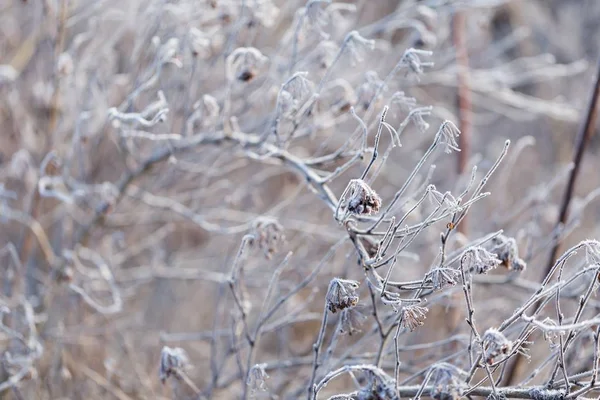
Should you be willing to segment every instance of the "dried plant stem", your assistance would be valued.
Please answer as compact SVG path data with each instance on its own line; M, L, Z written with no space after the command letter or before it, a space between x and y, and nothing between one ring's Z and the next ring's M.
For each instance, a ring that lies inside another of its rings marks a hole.
M542 279L547 279L553 269L560 245L560 227L565 225L567 221L570 202L571 202L576 182L586 148L596 128L596 122L598 110L598 103L600 95L600 57L598 57L593 89L590 94L585 116L580 126L577 134L573 157L573 167L570 172L567 184L560 207L559 217L556 226L557 237L554 242ZM521 354L517 354L512 364L508 367L505 382L508 385L512 384L516 378L516 372L522 363L524 358ZM535 309L538 309L539 305L537 303Z
M460 177L466 172L471 151L472 119L470 82L469 69L469 59L466 41L465 28L466 18L465 11L456 11L453 18L453 40L456 54L457 70L457 89L458 111L459 122L458 127L461 133L458 139L459 146L461 150L457 155L458 167L458 173ZM467 232L467 221L465 217L460 225L457 227L458 231L464 234Z
M569 177L561 203L559 217L556 225L557 228L565 225L568 217L569 206L573 196L576 182L583 158L586 148L590 140L596 129L596 122L598 111L598 103L600 96L600 56L597 63L593 89L591 91L587 107L585 117L582 121L577 134L576 139L573 157L573 168L570 172ZM549 259L545 271L545 275L549 272L553 265L560 246L560 232L551 251Z
M313 345L313 365L310 379L307 390L308 394L308 400L315 400L318 392L315 389L315 383L317 371L319 367L319 354L321 346L323 342L324 337L327 324L328 314L328 306L329 305L325 304L321 326L316 342Z

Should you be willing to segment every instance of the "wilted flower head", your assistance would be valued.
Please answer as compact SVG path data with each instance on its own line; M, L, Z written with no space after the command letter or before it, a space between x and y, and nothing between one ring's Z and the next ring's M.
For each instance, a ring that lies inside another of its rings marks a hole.
M285 240L284 230L282 225L275 219L270 217L264 217L264 216L256 219L253 225L253 234L254 232L256 242L267 258L270 259L273 254L277 252L279 247Z
M363 370L366 376L367 382L358 393L357 399L382 400L395 399L397 398L394 380L382 370L374 366L371 365Z
M484 334L482 338L484 352L483 356L486 363L490 365L494 363L495 358L501 355L506 355L511 352L513 347L513 343L505 337L503 333L494 328L489 328Z
M265 27L269 27L273 26L279 15L279 8L270 0L256 0L248 10L252 15L251 19L250 24L258 23Z
M71 56L68 52L64 52L59 55L57 62L57 69L58 73L62 76L66 76L71 74L74 69L74 65L73 60Z
M188 33L188 39L189 47L191 52L194 57L198 56L204 58L210 55L210 51L211 43L209 36L204 32L192 26Z
M329 23L329 17L326 9L331 2L331 0L308 0L307 4L302 11L306 17L306 21L308 26L319 34L322 39L327 39L329 36L325 31Z
M590 264L600 264L600 242L593 240L589 240L584 242L585 243L586 257L586 261Z
M461 267L467 271L482 274L486 273L490 270L495 268L502 262L496 256L496 255L484 249L483 247L478 246L476 247L471 247L464 252L461 258Z
M355 291L359 288L359 284L357 281L334 278L330 282L326 296L326 303L329 310L333 313L337 312L338 310L342 310L356 306L358 304L359 298Z
M453 268L440 267L433 269L430 273L431 280L433 285L433 290L440 290L446 287L455 286L457 283L460 272Z
M330 67L338 52L338 45L336 42L329 40L323 40L316 46L314 50L307 58L307 62L311 65L315 65L322 69L326 69Z
M432 67L434 62L423 62L419 56L431 56L433 52L411 48L405 51L400 61L400 65L408 68L412 72L418 76L424 74L423 67Z
M412 121L419 130L424 133L428 129L430 125L425 121L424 117L431 115L433 107L429 106L425 106L423 107L417 107L410 110L408 117L405 121Z
M238 80L244 82L251 81L257 75L260 70L267 62L268 58L262 54L259 50L253 47L242 47L236 49L227 57L226 66L227 76L229 81Z
M381 199L379 196L367 183L360 179L352 179L342 195L339 202L339 207L352 214L363 215L368 215L378 212L381 206Z
M378 74L374 71L367 71L365 74L365 81L361 84L357 90L357 104L366 110L371 104L377 100L376 96L380 97L382 91L385 87L384 85L384 81L379 78Z
M342 311L341 317L341 321L340 334L347 334L351 336L355 333L360 332L360 328L367 318L367 317L360 312L356 307L348 308Z
M456 400L460 398L463 390L465 387L464 377L469 376L466 372L448 363L442 362L433 365L430 369L429 374L432 387L430 395L435 399L442 400Z
M260 364L255 364L250 370L246 384L250 387L251 394L257 391L266 391L267 389L265 381L269 376L265 370L267 364L264 363Z
M442 193L436 190L435 185L429 185L428 192L433 203L437 206L445 206L445 208L453 213L460 212L461 208L459 201L449 192Z
M490 251L496 254L501 261L501 264L510 270L523 271L526 269L526 262L519 257L519 251L515 238L510 238L502 234L501 234L491 239L491 244Z
M416 99L413 97L407 97L403 91L396 91L392 96L390 100L390 104L398 104L404 111L409 111L416 107L417 103Z
M409 329L413 331L418 327L423 325L426 318L426 313L428 312L428 308L415 305L411 305L404 307L401 311L401 320L400 322L401 326Z
M161 355L159 367L159 377L163 385L169 377L173 376L178 379L181 379L181 374L189 365L189 360L184 350L180 348L171 348L165 345L161 351Z
M296 72L292 77L285 82L282 86L277 99L278 103L278 110L280 114L287 117L295 114L310 97L313 93L314 86L312 82L306 78L307 72Z
M449 154L453 151L461 151L456 140L460 134L460 130L456 126L455 124L450 121L446 120L441 125L436 136L440 141L439 143L445 145L445 152Z
M367 39L363 37L356 30L352 30L354 31L349 32L344 40L346 48L349 51L353 65L363 60L363 53L367 50L373 50L375 46L375 41Z
M175 38L171 38L164 43L165 44L161 44L159 37L154 37L153 40L158 46L158 53L157 55L159 64L164 64L171 63L179 67L182 67L181 61L177 58L177 54L179 50L179 39Z
M549 343L550 348L555 348L560 345L559 339L561 334L561 331L551 330L543 330L543 339ZM557 322L550 318L546 318L546 319L542 321L543 324L551 326L558 326Z

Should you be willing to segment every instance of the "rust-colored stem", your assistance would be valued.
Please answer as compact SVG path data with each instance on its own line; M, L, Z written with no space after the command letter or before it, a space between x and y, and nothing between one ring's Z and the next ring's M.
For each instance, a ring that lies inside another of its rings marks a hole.
M574 168L571 170L568 181L561 204L559 217L556 226L558 228L567 222L569 207L580 168L585 150L595 130L598 111L598 102L600 94L600 57L598 57L596 73L594 79L594 85L590 95L584 120L582 121L577 134L573 157ZM557 239L553 246L545 271L544 276L549 272L554 264L560 245L560 240Z
M458 160L457 169L459 176L463 175L468 167L467 163L471 152L472 103L471 98L469 71L469 60L466 42L465 30L466 18L464 11L457 11L453 18L453 41L456 53L457 69L457 91L458 113L459 122L458 126L461 132L459 139L459 146L461 150L458 154ZM466 216L457 228L459 232L466 234L467 228Z
M600 57L598 57L596 72L594 79L594 84L589 99L585 115L579 127L576 138L573 157L574 168L571 170L560 208L560 212L555 231L559 232L559 228L567 222L569 206L572 198L578 174L586 148L595 130L598 110L598 102L600 95ZM514 362L507 367L505 381L506 385L512 385L516 379L518 369L523 362L523 357L519 352L515 358ZM543 280L551 270L556 260L560 244L558 237L552 248L544 273L540 279ZM540 300L532 308L537 311L541 304Z

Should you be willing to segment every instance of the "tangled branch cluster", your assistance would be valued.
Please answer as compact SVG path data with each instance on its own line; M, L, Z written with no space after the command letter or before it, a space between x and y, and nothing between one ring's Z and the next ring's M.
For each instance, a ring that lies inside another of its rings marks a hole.
M473 154L452 113L431 99L454 95L455 69L448 55L451 37L441 27L461 11L494 12L502 1L404 1L394 5L388 14L366 24L364 14L379 11L371 2L342 3L329 0L302 1L151 1L145 2L84 2L73 9L68 1L21 5L45 23L15 51L14 65L0 65L0 119L20 136L19 148L0 161L0 215L3 228L0 256L2 261L0 397L9 392L16 398L83 398L251 398L375 400L428 397L438 399L477 398L578 399L599 394L600 319L596 294L600 273L600 242L586 239L566 250L540 279L540 258L582 223L581 212L598 194L592 191L566 223L548 228L544 222L552 201L549 189L513 200L505 198L528 140L490 142L480 154ZM510 74L500 69L473 69L470 90L486 98L479 106L491 114L499 109L514 119L534 114L572 122L575 109L524 94L514 87L581 72L581 65L560 65L545 58L526 57L510 63ZM518 35L494 44L499 52L518 44ZM455 172L451 166L461 154L468 168ZM29 64L50 69L37 78ZM49 42L52 56L44 55Z

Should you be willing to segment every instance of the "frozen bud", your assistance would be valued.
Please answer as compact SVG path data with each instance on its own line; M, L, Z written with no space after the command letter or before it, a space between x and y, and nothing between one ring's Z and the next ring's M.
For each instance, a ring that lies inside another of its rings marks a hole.
M366 321L367 317L357 310L357 306L352 308L348 308L343 311L341 315L341 319L340 334L347 334L351 336L355 333L360 332L360 328L365 321Z
M283 227L276 219L268 217L260 217L253 223L253 232L257 245L264 253L267 258L270 259L274 253L278 251L279 247L285 240L284 230Z
M211 118L215 118L219 116L220 112L220 107L217 101L213 96L209 95L203 95L202 100L203 103L205 108L206 114L207 117Z
M359 288L359 284L357 281L334 278L330 282L326 296L326 303L329 310L333 313L337 312L338 310L342 310L356 306L358 304L359 298L355 291Z
M159 367L159 377L162 383L164 384L168 378L172 376L178 379L181 379L181 374L185 369L189 367L189 360L184 350L180 348L171 348L165 345L161 351L161 355Z
M484 334L482 338L484 352L483 356L486 363L491 365L498 356L507 355L512 351L513 343L505 337L503 333L494 328L489 328Z
M492 239L491 242L490 251L496 254L501 261L501 264L509 270L524 271L526 268L526 262L519 257L519 251L515 238L510 238L501 234Z
M265 380L269 378L269 376L265 370L267 364L262 364L256 364L250 369L246 383L250 388L251 393L253 394L257 391L267 391Z
M179 67L182 67L181 61L177 58L177 54L179 50L179 39L175 38L170 38L167 42L161 45L158 50L158 59L161 64L172 63Z
M237 80L243 82L248 82L254 79L261 69L264 67L268 60L258 49L251 47L236 48L227 58L226 65L227 76L230 81Z
M59 55L57 63L57 69L58 73L62 76L66 76L70 75L73 71L74 67L73 60L69 53L64 52Z
M463 391L466 387L464 380L468 375L466 372L450 364L443 362L432 365L430 369L429 374L432 387L430 394L432 398L440 400L459 400Z
M189 40L189 46L193 56L202 58L209 57L210 53L211 42L209 38L205 33L200 30L196 28L191 28L188 34Z
M381 206L381 199L379 196L367 183L360 179L352 179L349 183L339 202L341 207L345 208L346 211L352 214L361 215L370 215L378 212Z
M424 325L424 321L426 318L426 313L428 312L428 308L415 305L411 305L404 307L401 311L401 319L400 323L402 327L410 329L410 331L414 331L418 327Z
M496 255L479 246L475 247L471 247L464 252L461 258L461 267L467 271L479 274L484 274L498 266L502 262L496 256Z
M263 0L255 2L249 11L253 14L250 23L251 24L258 23L265 27L272 27L276 22L280 12L279 8L270 0Z
M74 199L72 194L65 184L63 178L60 176L42 176L38 182L38 190L39 194L43 197L53 197L68 204L74 204Z
M13 81L17 78L19 74L17 70L13 67L12 66L7 64L2 64L4 65L0 65L0 83L7 82L11 82Z

